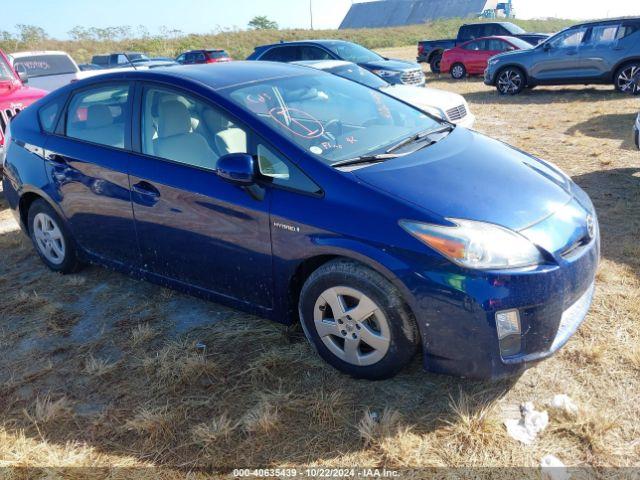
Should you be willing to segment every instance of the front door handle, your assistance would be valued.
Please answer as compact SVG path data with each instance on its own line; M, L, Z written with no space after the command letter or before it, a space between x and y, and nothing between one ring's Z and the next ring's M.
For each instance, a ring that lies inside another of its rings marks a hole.
M136 193L147 197L156 198L160 197L160 193L158 189L151 184L145 181L142 181L132 186L132 191Z
M46 156L47 160L59 165L67 165L67 161L66 160L62 155L55 153L49 152Z

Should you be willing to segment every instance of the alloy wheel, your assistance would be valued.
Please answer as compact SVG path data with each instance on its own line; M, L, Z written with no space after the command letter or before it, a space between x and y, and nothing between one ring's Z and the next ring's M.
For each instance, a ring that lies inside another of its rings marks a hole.
M637 87L635 78L636 74L640 74L640 66L634 64L626 67L622 69L619 73L616 78L616 86L621 92L634 93Z
M352 365L363 366L373 365L383 359L389 349L391 339L388 319L379 306L364 293L351 287L337 286L328 289L322 293L315 303L314 312L314 324L317 332L323 343L335 356Z
M498 79L498 88L501 93L506 94L511 94L518 93L522 88L523 81L522 76L517 70L507 69L501 73Z
M452 76L457 79L459 79L463 77L465 73L464 68L460 65L455 65L452 69Z
M33 231L37 246L41 254L50 262L55 265L59 265L63 263L65 258L66 247L64 238L62 232L54 219L45 213L39 213L34 217L33 224Z

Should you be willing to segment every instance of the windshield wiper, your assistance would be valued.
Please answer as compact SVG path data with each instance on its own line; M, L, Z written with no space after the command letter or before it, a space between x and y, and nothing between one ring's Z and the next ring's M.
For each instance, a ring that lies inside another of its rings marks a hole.
M339 167L343 167L355 165L375 163L379 163L389 159L396 158L404 155L384 153L383 154L369 155L365 155L358 157L350 159L343 160L332 164L331 166L336 168Z
M398 150L410 144L421 140L434 134L442 133L453 130L454 126L452 125L446 125L433 129L420 132L405 139L393 146L386 150L387 155L388 154Z

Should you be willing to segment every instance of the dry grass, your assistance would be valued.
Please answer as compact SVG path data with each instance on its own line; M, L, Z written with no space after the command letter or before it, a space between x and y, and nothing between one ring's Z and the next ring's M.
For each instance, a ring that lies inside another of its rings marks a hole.
M632 145L631 130L638 100L613 93L612 87L542 87L513 98L500 97L476 78L460 82L429 75L429 85L465 94L477 118L477 129L560 165L590 194L600 214L603 255L595 301L584 325L560 353L510 382L478 383L423 373L419 359L397 378L382 382L363 382L344 377L321 362L297 332L253 316L182 295L99 268L91 267L72 277L61 277L44 270L29 241L12 228L0 232L0 465L62 468L70 466L109 468L101 477L130 478L136 475L115 467L161 467L164 478L183 478L189 471L201 476L214 470L228 473L235 467L293 466L419 468L495 465L535 467L546 454L555 454L568 465L595 468L640 466L640 327L640 258L637 254L640 234L640 156ZM531 447L524 447L507 436L501 422L524 401L533 401L541 409L555 393L567 393L581 409L574 418L553 413L549 427ZM390 56L412 57L415 47L385 51ZM0 222L11 218L0 195ZM201 321L181 330L182 321ZM477 476L491 476L491 471L479 471Z

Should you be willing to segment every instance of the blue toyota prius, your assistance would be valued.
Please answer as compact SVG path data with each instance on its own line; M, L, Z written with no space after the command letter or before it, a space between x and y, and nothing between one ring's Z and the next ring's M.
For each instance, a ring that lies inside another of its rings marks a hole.
M4 163L4 193L43 262L54 271L69 273L90 261L286 323L300 320L310 343L329 364L355 377L378 379L393 376L420 350L427 370L478 378L493 378L516 374L562 347L583 321L591 303L600 248L597 217L589 197L555 166L477 133L440 120L371 88L306 67L266 62L241 62L147 71L121 72L87 79L57 90L21 113L11 124Z

